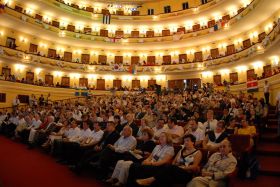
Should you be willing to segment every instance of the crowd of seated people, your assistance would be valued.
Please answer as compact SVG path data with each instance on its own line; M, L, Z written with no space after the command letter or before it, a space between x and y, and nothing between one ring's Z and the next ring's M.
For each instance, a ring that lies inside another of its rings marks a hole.
M51 153L59 163L66 164L76 173L81 174L89 169L95 171L95 177L103 180L115 186L125 185L130 186L169 186L173 184L186 184L190 187L199 185L204 186L215 186L225 184L227 176L235 171L237 162L231 151L231 144L228 138L234 134L251 135L251 146L256 145L255 138L257 131L264 123L266 106L263 101L246 94L235 95L222 91L199 90L199 91L187 91L177 94L172 93L164 94L130 92L121 96L103 96L93 97L84 101L76 102L44 102L40 99L38 104L33 104L27 109L17 109L12 112L0 112L0 132L5 135L28 144L29 148L40 147Z

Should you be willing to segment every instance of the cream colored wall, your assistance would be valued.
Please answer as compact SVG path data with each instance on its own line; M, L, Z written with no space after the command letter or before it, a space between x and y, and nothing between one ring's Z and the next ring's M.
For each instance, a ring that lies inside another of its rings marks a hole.
M18 95L27 95L31 96L31 94L34 94L37 98L42 94L43 94L45 98L50 92L51 96L51 100L60 100L72 98L76 97L74 95L75 91L74 89L54 88L37 86L25 84L11 82L5 81L0 80L0 93L6 93L6 103L0 103L0 108L7 107L11 107L13 99Z

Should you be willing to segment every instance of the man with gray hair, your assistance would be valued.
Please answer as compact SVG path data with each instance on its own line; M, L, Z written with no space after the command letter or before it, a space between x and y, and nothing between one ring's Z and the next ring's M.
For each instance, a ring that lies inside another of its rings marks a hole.
M132 128L132 134L135 138L136 137L139 130L139 128L134 121L134 114L130 113L129 113L126 115L127 123L126 125Z
M100 170L99 175L100 178L106 178L108 173L109 167L114 165L117 161L122 159L125 153L132 150L136 147L137 142L135 137L132 134L133 129L129 126L125 126L122 132L122 134L120 138L114 143L114 145L109 144L101 153L99 159L98 163L97 161L98 169Z
M236 169L237 162L236 158L232 155L230 142L226 139L227 140L223 140L220 144L219 151L213 154L209 159L206 165L203 167L201 176L193 178L191 182L186 186L188 187L208 187L217 186L221 187L226 186L226 183L225 178L230 174Z
M35 144L40 145L46 141L46 139L51 132L55 130L56 127L56 123L54 121L54 116L51 114L49 114L45 119L45 121L37 128L32 128L29 135L29 139L28 139L31 146L31 147Z

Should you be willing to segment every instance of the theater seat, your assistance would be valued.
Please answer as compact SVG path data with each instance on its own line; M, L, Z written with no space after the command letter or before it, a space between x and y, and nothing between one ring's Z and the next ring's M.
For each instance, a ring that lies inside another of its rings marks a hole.
M230 135L228 138L232 145L231 144L233 154L236 156L241 153L248 152L249 152L251 148L250 143L250 139L251 139L250 135Z

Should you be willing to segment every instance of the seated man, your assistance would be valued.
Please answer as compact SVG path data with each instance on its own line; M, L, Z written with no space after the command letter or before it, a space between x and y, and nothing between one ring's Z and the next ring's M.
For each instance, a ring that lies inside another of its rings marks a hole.
M29 133L30 135L30 130L34 128L35 129L39 127L42 123L40 119L40 118L39 114L35 114L34 117L30 115L30 117L28 116L25 117L25 119L27 123L28 127L23 130L20 134L21 137L23 142L26 143L28 143Z
M47 149L54 146L53 145L53 144L55 140L60 140L64 138L67 138L69 130L70 130L70 124L68 120L63 120L65 121L62 121L60 130L57 132L52 132L49 136L47 140L42 146L43 148Z
M188 123L188 128L185 134L191 134L195 136L196 140L195 145L196 147L200 147L201 146L203 141L205 138L204 132L199 127L198 129L198 124L195 119L190 119Z
M175 118L171 118L169 119L168 120L168 127L166 132L170 134L172 138L173 143L176 143L177 144L182 142L182 138L184 134L184 130L183 127L177 125L177 120Z
M220 186L218 187L226 186L226 183L225 178L230 174L236 169L237 162L236 158L232 155L230 142L227 140L223 140L220 145L219 150L219 152L214 153L209 159L207 163L202 170L202 172L201 176L193 178L191 182L188 183L187 187L205 187Z
M86 151L81 158L75 165L70 168L77 173L78 173L84 168L92 161L97 161L99 157L102 152L107 146L107 145L111 145L115 143L119 138L120 136L116 130L115 128L115 124L112 122L108 122L103 136L99 142L91 149Z
M27 128L27 124L26 122L23 114L19 114L18 117L19 115L18 121L17 128L16 126L15 133L15 137L16 137L18 138L20 133L26 128Z
M160 135L162 132L166 132L167 131L167 127L164 125L164 121L161 117L161 119L158 119L156 126L153 128L152 129L154 132L154 139L157 140L158 140Z
M218 122L215 118L214 120L214 111L212 110L208 110L207 113L207 120L208 121L204 122L205 123L198 128L201 128L205 133L205 134L209 131L214 130L216 129L217 123Z
M119 160L123 157L123 154L134 149L136 146L137 142L135 137L133 136L132 135L133 131L131 127L127 126L125 126L122 132L122 136L113 144L115 145L110 144L102 151L99 157L97 164L99 166L100 172L100 178L107 177L109 167L115 164Z
M46 117L46 118L44 122L37 128L33 128L30 130L29 139L28 138L30 145L32 145L36 144L40 145L45 142L50 133L54 131L56 127L56 123L54 121L54 116L50 114Z
M227 135L225 131L225 124L222 120L218 122L215 130L214 131L212 130L208 132L204 141L203 142L203 148L207 149L212 153L217 151L220 145L219 145L223 140L227 138Z
M132 134L135 138L136 137L139 130L139 128L134 121L134 117L133 114L130 113L126 115L127 123L126 125L130 126L132 129L133 130Z
M79 134L77 129L77 135L72 137L68 139L63 141L62 148L62 157L68 163L72 163L77 160L77 159L80 155L81 151L80 150L80 145L84 142L86 142L89 137L90 137L92 133L86 120L83 123L83 127L80 131L80 133ZM77 128L76 126L75 128Z
M65 137L62 139L55 139L53 143L53 149L52 151L53 155L61 156L63 153L63 144L65 144L67 142L73 142L77 141L81 134L81 131L79 127L78 126L77 122L74 119L71 123L71 127L67 132L66 137ZM58 161L65 161L62 159Z
M81 142L81 146L84 147L88 147L86 148L93 146L94 146L99 143L99 142L102 138L104 133L101 129L100 123L96 122L93 123L93 128L94 128L89 137L85 139Z
M7 136L10 137L14 136L14 132L17 126L19 120L17 114L13 112L8 119L7 123L5 123L5 124L2 128L3 133Z

